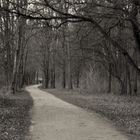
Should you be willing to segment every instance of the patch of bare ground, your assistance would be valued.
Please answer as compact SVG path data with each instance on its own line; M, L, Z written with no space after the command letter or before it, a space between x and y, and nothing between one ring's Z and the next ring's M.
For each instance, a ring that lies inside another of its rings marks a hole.
M119 130L124 132L129 136L130 140L139 140L140 138L140 97L128 97L110 94L93 94L76 90L72 90L54 89L48 89L47 92L51 93L57 97L60 98L65 101L70 103L81 107L88 110L97 112L98 113L111 120L114 124Z

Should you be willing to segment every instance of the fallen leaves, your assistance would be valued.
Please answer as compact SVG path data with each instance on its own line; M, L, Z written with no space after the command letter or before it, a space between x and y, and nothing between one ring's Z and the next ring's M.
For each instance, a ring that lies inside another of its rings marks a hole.
M30 112L29 114L30 109L32 106L33 102L30 96L29 96L26 101L25 97L24 99L17 98L19 99L13 98L15 99L5 98L0 98L0 140L24 140L26 135L28 134L28 132L30 124ZM27 97L27 93L25 93L26 95ZM24 93L25 92L21 93L24 94Z

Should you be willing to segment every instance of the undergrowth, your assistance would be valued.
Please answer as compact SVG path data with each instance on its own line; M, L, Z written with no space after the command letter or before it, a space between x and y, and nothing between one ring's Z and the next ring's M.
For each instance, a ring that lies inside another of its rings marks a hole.
M19 93L16 94L18 95L13 95L9 97L7 96L5 97L1 96L0 99L0 140L27 140L27 137L24 137L28 135L29 127L31 122L30 121L30 113L29 113L31 106L32 108L33 103L32 99L27 92L23 91Z

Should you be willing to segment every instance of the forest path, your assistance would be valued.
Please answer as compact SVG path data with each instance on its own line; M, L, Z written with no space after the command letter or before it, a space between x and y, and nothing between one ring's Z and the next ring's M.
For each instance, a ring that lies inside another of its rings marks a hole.
M35 85L36 86L31 86L26 88L26 89L31 95L34 101L34 105L32 111L32 126L30 126L30 131L32 139L33 140L128 140L128 139L115 129L109 122L109 121L103 118L99 115L95 113L91 113L82 109L78 107L63 101L52 95L46 92L42 91Z

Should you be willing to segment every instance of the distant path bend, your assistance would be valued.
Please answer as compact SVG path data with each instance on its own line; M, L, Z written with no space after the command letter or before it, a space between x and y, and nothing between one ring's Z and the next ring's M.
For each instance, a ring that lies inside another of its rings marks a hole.
M128 140L128 139L114 128L109 122L109 121L103 118L99 115L95 113L90 113L76 106L70 104L61 100L54 96L46 92L42 91L36 86L29 86L31 87L27 87L27 91L29 91L34 101L34 105L32 111L32 126L30 127L30 131L32 138L32 140Z

